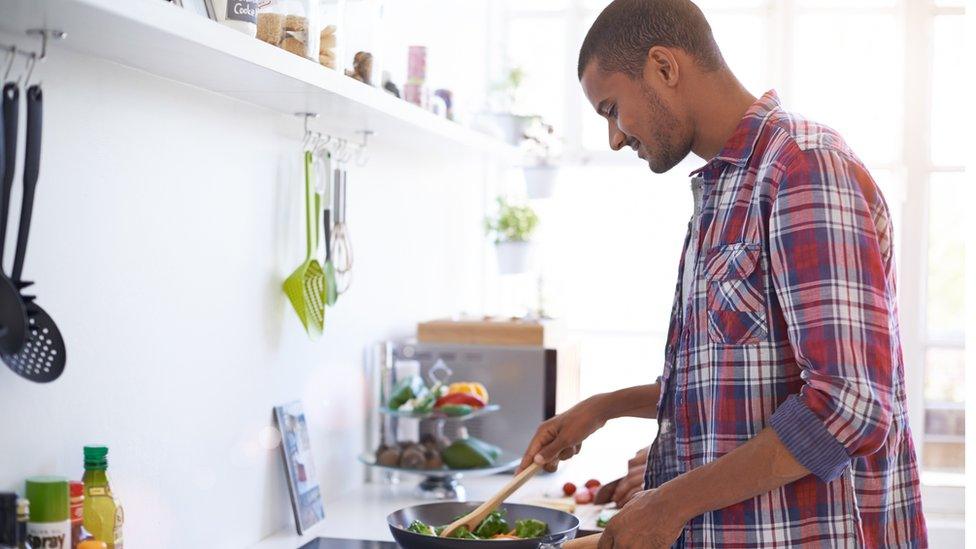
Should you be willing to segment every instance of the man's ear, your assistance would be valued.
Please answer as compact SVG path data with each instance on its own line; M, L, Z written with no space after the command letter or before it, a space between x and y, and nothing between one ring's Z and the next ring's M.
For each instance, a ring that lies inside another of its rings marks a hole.
M644 71L644 78L650 82L655 80L659 83L663 83L667 87L676 87L679 77L679 68L677 59L670 49L662 46L654 46L648 50Z

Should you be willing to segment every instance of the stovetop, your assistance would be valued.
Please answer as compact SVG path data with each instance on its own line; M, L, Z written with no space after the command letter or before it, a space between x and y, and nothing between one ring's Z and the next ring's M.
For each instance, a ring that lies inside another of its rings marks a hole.
M299 549L398 549L399 547L395 542L347 539L327 538L320 537L315 539L304 545Z

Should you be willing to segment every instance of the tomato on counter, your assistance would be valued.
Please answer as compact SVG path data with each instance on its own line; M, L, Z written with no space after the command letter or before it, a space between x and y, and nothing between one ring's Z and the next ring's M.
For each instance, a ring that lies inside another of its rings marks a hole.
M563 487L563 493L567 496L572 496L577 490L576 485L571 482L567 482Z
M599 488L601 486L601 482L595 479L591 479L586 482L584 486L588 489L592 490L593 489Z
M592 503L594 497L593 493L589 490L581 490L576 493L574 499L577 504L583 505Z

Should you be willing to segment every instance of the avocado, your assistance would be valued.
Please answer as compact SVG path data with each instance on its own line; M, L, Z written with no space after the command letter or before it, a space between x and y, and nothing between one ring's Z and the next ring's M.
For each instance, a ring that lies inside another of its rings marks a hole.
M500 454L500 450L496 447L474 438L463 438L455 441L441 452L442 461L451 469L468 469L489 467L494 465Z

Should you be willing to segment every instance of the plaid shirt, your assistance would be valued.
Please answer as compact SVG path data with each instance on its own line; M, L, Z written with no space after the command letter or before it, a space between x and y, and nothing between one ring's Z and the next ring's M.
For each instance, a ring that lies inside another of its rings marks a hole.
M740 548L827 547L925 547L927 542L915 453L908 424L904 374L898 325L891 223L886 203L867 170L835 131L781 110L776 92L770 91L749 109L722 152L694 174L704 179L702 210L696 228L690 225L685 250L693 236L699 240L690 295L682 299L680 274L666 348L661 398L658 404L659 432L649 455L645 487L656 487L681 474L719 458L771 426L795 457L814 474L757 497L695 518L688 523L675 546Z

